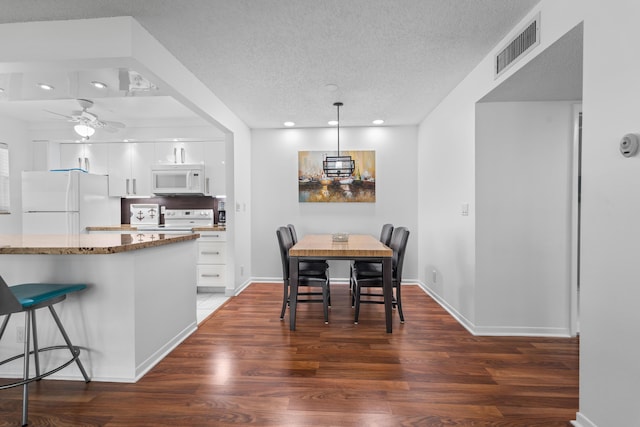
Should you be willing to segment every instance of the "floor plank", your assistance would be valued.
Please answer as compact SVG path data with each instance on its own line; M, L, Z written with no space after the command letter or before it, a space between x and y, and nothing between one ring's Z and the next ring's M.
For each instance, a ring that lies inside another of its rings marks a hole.
M403 301L406 323L402 325L394 312L393 335L385 332L383 305L362 305L358 326L354 324L348 286L333 285L329 326L324 324L321 304L299 304L297 331L289 331L288 316L280 322L281 285L256 283L229 301L200 325L198 330L136 384L92 383L46 380L31 386L30 426L230 426L245 425L268 426L476 426L506 427L569 426L578 409L578 338L473 337L417 286L403 286ZM21 418L21 389L0 391L0 426L18 426Z

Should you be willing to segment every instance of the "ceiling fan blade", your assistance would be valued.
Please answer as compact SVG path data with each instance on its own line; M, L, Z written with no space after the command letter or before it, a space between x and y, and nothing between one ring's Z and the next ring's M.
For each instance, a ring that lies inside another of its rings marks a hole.
M71 116L56 112L48 110L45 109L44 111L57 116L63 117L71 121L77 121L77 119L73 116Z
M126 125L124 123L112 121L102 121L109 127L117 128L121 129L126 127Z

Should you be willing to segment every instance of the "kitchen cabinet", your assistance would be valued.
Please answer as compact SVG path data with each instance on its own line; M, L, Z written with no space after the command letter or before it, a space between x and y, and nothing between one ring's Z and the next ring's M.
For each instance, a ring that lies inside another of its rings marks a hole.
M197 286L199 290L213 292L224 292L226 284L226 231L204 232L198 231L201 237L197 241L198 256L197 257Z
M110 196L116 197L151 196L151 165L154 154L154 144L150 143L108 143L109 185L109 190Z
M160 163L196 164L204 163L204 157L203 144L200 142L155 142L155 162Z
M205 174L206 179L205 186L207 191L207 195L217 196L226 195L226 185L225 178L226 174L225 161L225 142L223 141L202 142L204 150Z
M104 143L62 143L60 146L60 168L66 169L75 168L80 168L86 170L91 173L105 175L108 173L108 144Z

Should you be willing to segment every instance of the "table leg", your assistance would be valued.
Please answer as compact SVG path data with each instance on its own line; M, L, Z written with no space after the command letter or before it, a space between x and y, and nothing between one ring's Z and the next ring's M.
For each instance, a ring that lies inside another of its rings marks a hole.
M384 302L385 310L386 330L387 334L392 332L392 306L393 293L392 270L392 257L385 257L382 262L383 276L383 286Z
M299 276L299 266L298 257L290 257L289 272L289 284L290 290L289 294L290 306L290 330L295 331L296 314L297 302L298 288Z

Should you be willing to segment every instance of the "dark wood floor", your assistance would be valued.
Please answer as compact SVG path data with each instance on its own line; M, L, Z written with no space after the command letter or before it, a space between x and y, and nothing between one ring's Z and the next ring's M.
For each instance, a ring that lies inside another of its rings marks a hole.
M30 426L218 426L241 425L274 426L567 426L578 410L578 339L490 337L473 337L417 286L402 287L406 321L402 326L394 312L394 334L384 333L383 305L362 306L359 325L353 325L348 287L341 285L332 286L332 307L329 326L323 323L321 304L299 304L297 332L289 332L288 318L280 322L281 285L254 284L215 313L190 337L136 384L92 383L46 380L31 386ZM0 391L0 426L18 426L21 415L20 388Z

